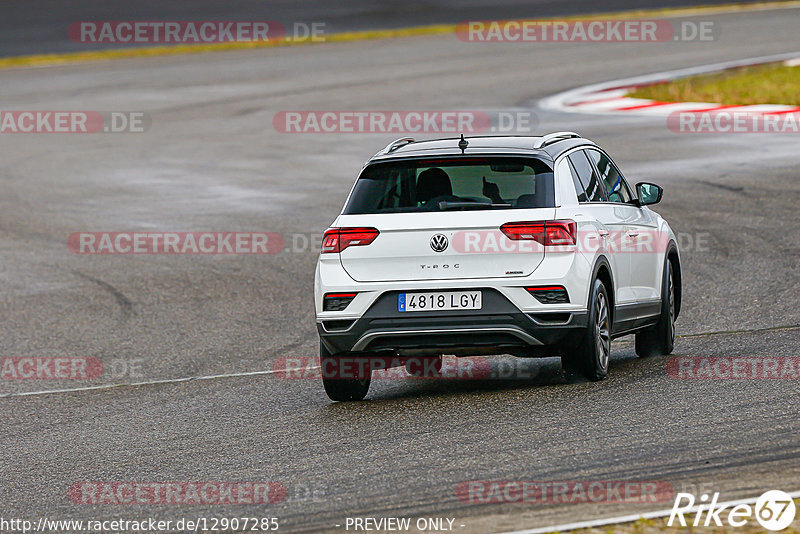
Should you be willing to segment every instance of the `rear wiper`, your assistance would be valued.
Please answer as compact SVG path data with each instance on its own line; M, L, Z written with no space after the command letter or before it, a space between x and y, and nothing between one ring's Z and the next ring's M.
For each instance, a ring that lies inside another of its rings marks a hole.
M441 201L439 204L439 209L443 211L446 210L471 209L491 209L498 208L503 209L512 207L511 204L504 204L485 202L455 202Z

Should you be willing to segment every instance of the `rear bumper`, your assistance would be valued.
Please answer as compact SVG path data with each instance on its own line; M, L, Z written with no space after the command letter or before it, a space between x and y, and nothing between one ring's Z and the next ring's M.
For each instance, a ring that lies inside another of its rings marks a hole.
M587 326L586 312L561 312L523 313L500 292L491 288L481 288L483 307L479 310L415 312L400 312L397 308L398 291L389 291L381 295L359 319L318 319L317 326L322 341L331 353L388 351L403 352L421 352L455 354L521 352L529 354L578 337Z

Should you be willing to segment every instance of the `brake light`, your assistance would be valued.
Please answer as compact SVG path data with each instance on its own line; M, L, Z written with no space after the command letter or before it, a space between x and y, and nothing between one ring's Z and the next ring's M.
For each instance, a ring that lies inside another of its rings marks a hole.
M368 245L374 241L380 233L377 229L369 227L359 227L355 228L331 228L324 232L321 250L322 253L335 253L340 252L351 246L361 246Z
M545 246L551 246L576 245L577 222L570 220L552 220L550 221L536 221L514 222L504 224L499 228L510 240L534 240Z

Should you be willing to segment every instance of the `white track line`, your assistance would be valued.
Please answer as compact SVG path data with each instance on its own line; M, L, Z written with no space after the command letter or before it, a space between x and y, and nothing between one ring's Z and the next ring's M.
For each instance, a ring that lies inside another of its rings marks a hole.
M646 114L656 114L645 110L625 111L619 111L612 109L615 105L620 105L621 100L603 101L606 97L617 97L624 99L623 94L628 92L626 88L658 82L662 82L679 78L719 71L733 68L798 58L800 51L716 63L699 66L655 73L610 81L584 86L560 93L540 100L538 104L539 108L556 110L565 112L598 114L617 113L629 114L633 113ZM692 103L710 107L720 105L711 103ZM631 105L649 102L645 100L635 101L631 98ZM667 107L657 113L666 115ZM779 106L780 109L787 108L795 106Z
M223 374L199 376L147 381L132 383L122 383L82 387L78 388L60 389L0 394L0 398L45 395L49 394L78 392L98 390L104 390L121 387L133 387L164 384L169 384L195 381L210 380L224 378L255 376L274 374L280 372L288 372L300 370L306 370L319 369L318 365L309 367L297 368L290 368L274 370L268 370L238 373Z
M44 395L58 393L66 393L99 390L105 390L120 387L134 387L150 385L168 384L224 378L241 377L267 375L284 372L319 369L319 365L299 368L292 368L212 375L157 380L132 383L122 383L74 388L0 394L0 398ZM683 334L675 337L679 338L686 338L715 335L725 335L762 332L800 328L799 324L744 330L738 330L703 332L694 334Z
M664 517L668 516L672 513L672 509L668 509L650 512L579 522L556 525L545 527L507 532L501 534L540 534L569 531L579 529L598 527L616 524L633 522L642 519L650 519ZM738 504L748 504L755 503L759 497L729 501L721 503L717 503L716 507L723 507L734 506ZM688 509L683 513L693 513L707 508L708 504L701 504ZM792 499L800 498L800 491L796 491L788 494Z

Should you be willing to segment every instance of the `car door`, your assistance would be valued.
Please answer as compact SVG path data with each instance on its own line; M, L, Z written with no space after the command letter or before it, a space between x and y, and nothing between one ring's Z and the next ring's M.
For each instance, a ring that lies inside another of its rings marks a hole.
M610 263L615 287L615 305L635 304L636 300L630 285L631 273L631 260L629 254L621 254L617 246L618 236L625 233L627 229L625 214L620 212L617 204L609 203L603 182L597 170L584 149L580 149L568 155L573 171L577 176L582 190L578 191L581 213L575 216L585 216L594 221L601 240L597 249L604 252ZM586 234L587 241L592 237ZM576 189L580 185L576 183Z
M660 279L660 254L658 250L660 241L657 237L656 219L650 210L638 206L632 202L634 196L623 175L608 155L601 151L593 149L586 149L588 154L599 174L607 192L609 203L613 205L615 216L620 220L622 233L618 242L620 253L628 257L630 262L630 289L637 303L643 303L660 298L660 293L656 287L656 279Z

